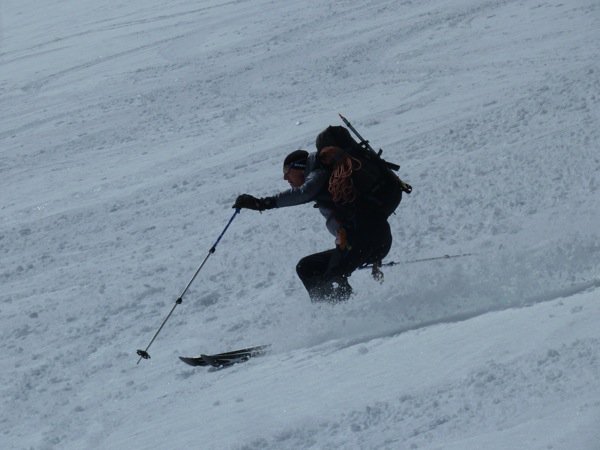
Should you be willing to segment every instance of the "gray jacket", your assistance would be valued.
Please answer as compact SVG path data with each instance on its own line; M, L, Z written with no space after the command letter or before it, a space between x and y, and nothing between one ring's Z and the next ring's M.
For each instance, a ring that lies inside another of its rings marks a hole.
M278 208L299 205L315 201L320 213L325 217L327 229L335 236L340 226L339 222L335 219L332 204L331 196L328 191L328 185L330 176L330 172L318 164L316 152L309 154L305 171L305 181L303 185L297 188L291 188L280 193L274 196L275 206Z

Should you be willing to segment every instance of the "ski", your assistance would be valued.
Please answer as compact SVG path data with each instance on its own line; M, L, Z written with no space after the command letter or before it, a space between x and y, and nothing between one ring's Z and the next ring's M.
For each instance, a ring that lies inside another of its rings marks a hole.
M186 364L193 366L211 366L217 368L222 368L231 366L237 363L245 362L246 361L253 357L264 355L270 347L270 345L262 345L233 351L210 355L202 354L198 357L186 357L180 356L179 359Z

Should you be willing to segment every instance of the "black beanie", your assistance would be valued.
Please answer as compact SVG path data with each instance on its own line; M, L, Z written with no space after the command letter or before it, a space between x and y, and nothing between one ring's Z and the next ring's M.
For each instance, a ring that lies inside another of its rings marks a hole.
M309 152L305 150L300 149L294 151L287 156L284 161L283 166L286 167L294 163L306 164L307 159L309 154Z

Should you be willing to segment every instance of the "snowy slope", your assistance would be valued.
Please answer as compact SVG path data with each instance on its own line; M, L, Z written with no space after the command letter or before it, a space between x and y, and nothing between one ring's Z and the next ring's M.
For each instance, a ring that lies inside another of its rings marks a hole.
M0 395L0 448L273 448L600 449L600 304L600 151L600 4L596 1L463 0L294 2L256 1L37 2L9 0L0 4L0 281ZM400 175L416 188L390 220L395 239L389 258L401 262L438 255L470 253L471 257L402 265L386 269L386 282L380 286L362 271L351 276L357 294L347 305L311 305L293 270L298 258L334 245L312 206L240 214L150 351L152 359L136 365L135 349L145 347L234 211L229 208L238 194L270 195L286 187L281 177L281 159L294 148L312 149L315 136L324 126L340 123L336 113L343 112L386 158L402 165ZM272 354L224 371L183 367L176 356L218 351L273 342Z

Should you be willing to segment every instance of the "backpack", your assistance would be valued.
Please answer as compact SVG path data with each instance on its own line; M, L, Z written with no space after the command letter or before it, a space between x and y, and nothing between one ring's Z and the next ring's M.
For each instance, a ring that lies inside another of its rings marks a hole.
M397 208L401 201L403 192L408 193L412 192L412 187L400 179L394 172L400 167L381 158L382 151L376 153L370 146L367 141L356 142L347 129L341 126L329 126L317 136L316 142L317 152L317 157L321 165L331 171L329 183L329 191L332 196L334 204L339 208L383 216L387 219Z

